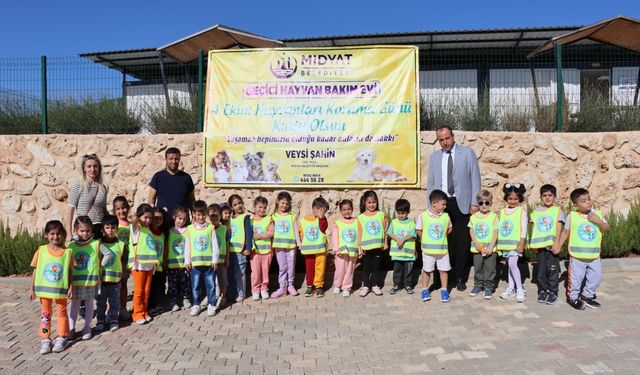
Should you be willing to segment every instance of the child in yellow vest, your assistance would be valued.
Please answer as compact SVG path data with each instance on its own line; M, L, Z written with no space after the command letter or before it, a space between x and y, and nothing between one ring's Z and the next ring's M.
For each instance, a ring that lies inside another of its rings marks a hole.
M603 233L609 230L610 226L604 219L600 210L594 209L589 191L583 188L579 188L571 191L570 198L576 210L569 213L566 219L565 227L560 239L554 245L553 252L559 251L566 240L570 239L568 247L569 252L568 283L567 291L568 295L568 304L578 310L583 310L586 306L598 310L602 305L596 301L596 290L600 283L602 274L600 256Z
M101 248L105 248L112 253L112 260L108 263L104 263L101 272L101 281L96 298L97 310L96 318L97 320L96 329L100 332L108 328L111 332L119 329L118 318L120 307L120 284L122 277L123 270L126 269L126 263L124 255L124 243L117 238L118 220L114 215L105 215L102 221L102 229ZM109 309L107 313L107 301L109 305ZM104 260L104 256L100 257Z
M472 240L470 250L473 254L474 276L474 286L469 294L473 298L482 292L485 299L491 299L495 288L497 253L495 246L498 238L498 215L491 211L493 196L488 190L482 190L477 196L479 211L472 214L468 225L471 239Z
M154 210L149 204L143 203L138 206L130 227L129 250L128 267L134 280L133 305L133 313L132 318L135 323L139 325L145 324L151 321L152 319L148 311L148 301L151 288L152 277L158 265L158 254L164 247L164 235L158 230L153 228Z
M113 201L113 208L114 214L118 219L117 239L124 244L124 255L125 263L128 258L129 249L128 248L130 231L129 226L129 216L130 206L128 200L123 196L116 196ZM122 277L120 285L120 305L119 320L126 321L132 319L127 309L127 305L128 289L127 285L130 271L126 266L122 273Z
M529 247L537 251L537 266L538 302L552 305L556 303L558 299L558 293L560 273L560 248L554 248L554 244L559 240L565 220L564 214L559 206L555 205L556 193L556 188L552 185L546 184L540 187L540 195L543 206L539 206L532 212L530 221L532 225L531 236L529 242Z
M342 218L336 220L331 230L332 236L332 245L334 257L335 269L334 280L333 284L334 288L333 292L337 295L341 293L343 297L347 297L351 296L351 292L355 267L358 257L358 224L357 219L353 217L353 202L347 199L343 199L337 204Z
M246 296L246 280L247 258L251 253L253 241L253 230L250 215L245 212L243 199L238 195L234 194L229 197L228 201L232 214L229 219L231 235L230 238L228 275L229 279L228 296L228 301L242 302Z
M359 253L363 258L363 285L360 292L360 297L366 297L371 290L377 297L383 294L381 288L383 275L380 269L380 263L386 249L386 234L388 227L388 222L385 214L379 210L378 198L376 192L369 190L363 193L360 200L360 215L358 215L359 231L360 236L358 240L359 248Z
M515 183L517 184L506 183L503 187L504 199L508 207L501 209L499 217L499 231L498 236L497 249L508 261L508 286L504 292L500 294L500 299L507 299L511 298L515 295L517 303L526 301L526 293L522 284L521 274L518 265L518 261L523 255L525 241L527 234L527 228L528 216L526 208L521 206L524 199L524 195L526 188L523 184Z
M185 256L184 259L185 267L191 270L192 304L190 315L196 317L201 311L201 302L205 299L201 291L205 289L208 303L207 310L207 316L212 317L217 313L215 292L216 280L216 271L218 263L219 253L219 247L214 227L206 222L207 216L207 205L203 200L198 200L193 203L192 213L193 215L193 223L187 227L187 239L184 252Z
M274 252L278 263L279 271L278 279L279 287L271 296L271 298L278 298L288 294L292 296L298 296L299 294L294 284L295 274L295 268L296 246L300 243L298 223L297 215L291 212L291 206L292 196L287 192L283 191L278 194L276 200L276 209L272 217L274 224L274 234L272 246Z
M229 250L230 233L228 224L222 224L222 207L218 204L211 204L208 208L209 219L214 228L219 247L219 251L218 266L216 272L216 299L216 309L220 309L225 302L227 298L228 279L227 270L229 259Z
M328 222L325 216L329 208L328 202L323 197L318 197L312 201L312 216L306 216L299 219L300 236L301 238L300 250L305 259L306 286L305 297L311 297L315 289L317 298L324 297L324 278L327 248L326 237L326 231L328 227Z
M41 338L41 345L40 354L47 354L53 352L58 353L63 351L68 347L69 323L67 312L67 299L72 298L72 276L73 258L71 249L65 247L64 244L67 234L61 222L57 220L46 222L44 230L44 236L47 244L39 247L35 253L31 265L34 269L30 291L30 299L39 298L42 311L38 333ZM57 337L53 346L51 340L51 324L54 301L56 306L57 316Z
M167 292L173 312L178 311L182 308L191 308L191 274L190 270L186 269L184 259L184 251L186 246L187 236L187 227L189 220L189 211L184 207L179 205L174 208L172 217L175 226L169 230L167 241L167 268L168 288Z
M445 303L450 301L449 293L447 289L448 285L448 272L451 268L448 250L448 245L447 236L452 232L452 225L448 214L444 211L447 204L447 195L443 191L435 189L429 195L430 208L426 210L418 217L416 225L416 232L421 241L422 261L423 259L421 300L424 302L431 300L431 296L429 288L430 276L435 270L437 265L441 282L440 298L441 302Z
M76 237L68 246L72 251L74 259L74 265L72 271L73 278L72 287L72 295L69 311L69 317L71 336L75 334L76 323L81 302L85 301L85 320L82 339L87 340L92 338L91 326L94 310L94 300L100 280L101 265L110 264L113 260L113 255L109 250L102 246L100 240L93 240L93 224L91 220L88 216L78 216L75 220L73 225ZM101 263L99 254L103 254Z
M268 288L269 282L269 270L272 258L272 240L274 233L274 226L271 216L267 215L267 208L268 202L266 198L259 196L254 201L254 214L252 215L253 235L253 248L250 256L252 300L256 301L269 298Z
M393 280L394 286L389 290L390 294L395 294L404 288L407 294L413 294L412 279L413 264L416 259L415 249L416 231L416 224L414 220L408 217L410 210L410 202L405 199L398 199L395 204L396 218L392 220L388 230L388 235L391 239L390 254L394 265L393 274Z
M165 225L169 223L166 219L167 213L164 209L165 208L155 207L153 209L153 218L151 226L152 230L159 232L162 237L162 247L157 251L158 260L155 271L152 277L151 286L148 303L148 310L150 314L155 315L161 313L164 309L166 294L167 279L166 275L167 265L167 243L165 234L168 230Z

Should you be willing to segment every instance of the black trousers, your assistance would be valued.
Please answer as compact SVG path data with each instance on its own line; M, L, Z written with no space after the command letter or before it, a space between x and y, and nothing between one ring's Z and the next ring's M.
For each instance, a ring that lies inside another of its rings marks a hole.
M537 255L537 278L539 291L545 290L557 293L558 291L560 272L560 264L559 255L554 254L550 251L545 249L539 249Z
M394 268L393 271L393 278L394 286L401 288L412 287L412 273L414 261L393 261Z
M157 307L160 307L164 300L166 293L166 274L163 270L163 272L156 271L152 277L150 292L148 303L148 307L149 309Z
M382 284L382 273L380 269L380 265L382 257L384 253L382 249L372 249L364 252L363 261L363 286L370 288L373 286L378 286L379 288Z
M455 198L449 198L447 202L447 206L445 210L450 217L452 225L452 231L448 238L448 248L450 259L452 269L450 273L449 283L454 287L458 281L462 281L466 283L469 273L469 259L471 239L468 226L470 218L470 214L463 214L460 210Z

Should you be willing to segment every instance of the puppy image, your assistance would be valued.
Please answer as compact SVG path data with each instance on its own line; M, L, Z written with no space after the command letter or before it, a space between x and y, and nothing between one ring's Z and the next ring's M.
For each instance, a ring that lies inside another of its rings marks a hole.
M277 183L281 182L281 178L279 176L277 172L277 168L279 167L281 161L277 161L273 162L268 157L267 160L265 167L265 181L274 182L272 183Z
M210 161L210 167L215 171L214 176L216 182L229 182L231 175L231 161L226 150L219 150L216 154Z
M236 161L232 160L231 182L237 183L238 182L243 182L247 181L249 174L245 160Z
M405 181L408 179L396 170L390 167L388 167L381 165L379 165L373 168L372 175L373 181L383 181L390 182Z
M363 181L372 182L373 178L372 173L375 166L374 163L376 159L376 155L375 150L369 147L365 147L358 150L355 156L356 166L351 175L347 181L351 182L356 181Z
M264 155L264 152L258 152L256 153L244 153L243 157L245 161L248 172L248 176L246 181L265 181L264 171L263 170L262 159Z

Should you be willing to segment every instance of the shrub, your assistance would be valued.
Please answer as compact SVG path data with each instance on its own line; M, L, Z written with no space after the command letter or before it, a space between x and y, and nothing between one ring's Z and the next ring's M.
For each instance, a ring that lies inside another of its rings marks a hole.
M141 128L141 122L139 118L128 111L121 99L104 99L96 101L90 99L86 99L81 103L72 103L57 101L50 103L48 109L49 133L88 134L134 134L139 132Z
M11 235L9 228L0 221L0 276L6 276L16 274L31 272L32 269L30 264L34 254L38 246L42 245L44 241L41 235L34 235L21 228L18 231L15 236Z
M0 134L30 134L39 133L41 129L39 109L36 102L29 105L27 101L7 99L7 100L0 101Z
M197 111L190 109L186 109L175 105L171 105L166 109L157 109L146 113L149 121L148 130L153 134L176 133L197 133L198 120L197 117Z

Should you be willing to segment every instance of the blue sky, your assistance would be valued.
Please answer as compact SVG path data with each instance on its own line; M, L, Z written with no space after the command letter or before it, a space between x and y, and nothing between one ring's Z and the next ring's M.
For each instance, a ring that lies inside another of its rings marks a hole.
M348 0L302 1L167 1L163 0L151 1L83 1L19 0L3 2L0 18L1 57L73 56L79 53L139 48L158 47L217 24L222 24L273 38L289 38L355 34L463 29L585 25L620 14L640 19L640 0L611 1L539 0L482 1L454 0L437 1L389 0L352 1Z

